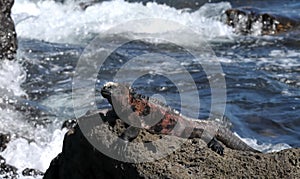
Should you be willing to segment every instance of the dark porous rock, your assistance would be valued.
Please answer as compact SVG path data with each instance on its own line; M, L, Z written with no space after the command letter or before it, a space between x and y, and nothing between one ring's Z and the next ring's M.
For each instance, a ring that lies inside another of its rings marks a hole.
M62 152L52 161L44 176L45 179L73 179L116 178L218 178L300 178L300 149L289 149L274 153L267 154L233 150L224 146L225 150L223 156L219 155L208 148L206 143L200 139L188 139L183 142L179 148L160 158L151 162L142 162L133 158L138 155L149 158L159 151L166 151L173 148L177 142L183 140L176 137L170 137L164 142L150 143L153 145L146 145L153 141L158 141L166 136L158 135L149 133L145 130L141 130L138 137L131 142L137 144L142 144L137 147L130 150L123 146L117 147L114 139L124 131L124 124L117 118L113 126L108 125L108 121L112 121L112 116L107 111L86 115L78 119L78 124L65 135ZM124 162L111 158L100 152L89 143L85 136L89 136L89 141L96 141L104 147L101 151L108 150L114 150L130 162ZM99 122L100 119L105 122Z
M242 34L252 34L258 32L263 35L277 34L279 33L286 32L299 26L300 22L299 21L299 17L285 17L284 14L277 14L264 11L260 9L247 7L240 7L242 8L229 9L225 11L226 17L226 24L234 28L235 32Z
M6 160L1 156L0 157L0 178L5 178L14 179L18 177L17 172L17 168L13 166L6 164Z
M203 5L209 1L207 0L125 0L126 2L133 3L140 3L144 5L147 5L147 3L154 3L165 5L178 9L188 9L193 10L193 11L198 9ZM80 7L84 10L85 9L90 6L107 1L113 1L111 0L74 0L75 2L79 2ZM221 2L223 0L210 0L209 2L213 3L217 2ZM68 2L65 0L55 0L55 1L63 3Z
M7 144L10 140L10 135L8 134L1 134L0 132L0 152L4 151L6 149L7 145Z
M62 125L61 129L66 128L67 129L71 129L75 127L77 123L77 120L75 119L71 119L64 121L64 123Z
M35 176L40 176L44 175L44 173L40 171L39 170L26 168L26 169L23 170L22 173L23 176L32 176L37 177Z
M13 5L14 1L15 0L0 0L0 48L0 60L4 59L8 59L10 60L14 59L15 54L17 49L17 41L14 23L11 17L11 9Z

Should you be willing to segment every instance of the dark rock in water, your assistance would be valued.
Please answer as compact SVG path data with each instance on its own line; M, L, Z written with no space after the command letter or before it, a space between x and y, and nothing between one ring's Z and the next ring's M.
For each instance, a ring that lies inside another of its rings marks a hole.
M18 178L17 169L16 167L6 164L6 160L0 155L0 178L14 179ZM39 170L26 168L26 169L23 170L22 173L23 176L31 176L35 177L44 175L44 173L40 171Z
M44 175L44 173L40 171L39 170L26 168L26 169L23 170L22 173L23 176L32 176L37 177L35 176L40 176Z
M74 128L76 126L77 122L77 120L75 119L68 119L70 120L66 120L63 124L61 128L64 129L62 128L70 129Z
M112 121L111 116L107 115L107 110L100 113L89 114L77 120L81 127L78 124L65 135L62 152L52 161L44 176L45 179L55 179L100 178L233 178L242 178L246 176L250 178L259 178L263 177L272 178L300 178L300 149L289 149L274 153L265 154L233 150L225 147L224 156L221 156L209 149L204 141L200 139L189 139L184 142L177 151L176 149L168 155L154 162L148 162L140 163L134 162L130 163L112 159L99 151L90 144L83 134L88 136L107 147L108 150L114 150L115 146L113 140L115 136L119 136L124 130L124 126L118 118L112 127L107 122L103 123L99 123L100 117L105 121ZM137 147L130 151L125 148L119 148L118 152L126 157L136 156L138 154L147 157L159 150L168 150L171 144L177 142L178 138L169 138L168 144L162 143L145 146L151 141L157 141L165 136L154 134L150 134L145 130L141 130L138 137L131 142L145 144L140 146L148 152L139 151Z
M17 168L13 166L6 164L6 163L5 159L1 156L0 157L0 178L5 178L14 179L18 177L17 172Z
M80 2L79 5L82 10L84 10L89 7L95 4L101 3L97 1L92 1L90 2Z
M197 9L209 1L207 0L127 0L125 1L132 2L143 2L141 3L145 4L149 2L155 2L159 4L164 4L174 8L179 9L189 8L194 10ZM209 2L220 2L217 0L213 0Z
M6 161L0 154L0 165L2 165L6 163Z
M220 2L223 0L125 0L126 2L133 3L141 3L144 5L145 5L150 2L154 2L158 4L162 4L178 9L187 9L196 10L206 3L210 2L213 3ZM112 1L110 0L92 0L88 1L84 0L78 4L80 5L80 6L83 10L90 6L94 5L95 4L100 3L104 1ZM63 2L64 2L64 0L58 0L56 1Z
M17 41L14 23L11 17L11 9L13 5L14 1L15 0L0 0L0 48L0 59L7 59L11 60L13 59L17 49Z
M1 134L0 132L0 152L4 151L5 150L7 146L6 145L10 140L10 135L8 134Z
M299 25L299 22L298 22L294 19L280 15L268 13L266 13L259 9L251 8L239 8L237 9L228 9L225 13L227 18L226 20L226 24L233 27L237 33L246 34L251 34L257 32L261 32L259 33L263 35L270 34L276 34L280 33L285 32Z
M17 172L17 168L13 166L6 164L6 160L0 154L0 178L5 178L14 179L18 177ZM8 134L0 134L0 152L1 152L6 149L6 145L10 140L10 135Z

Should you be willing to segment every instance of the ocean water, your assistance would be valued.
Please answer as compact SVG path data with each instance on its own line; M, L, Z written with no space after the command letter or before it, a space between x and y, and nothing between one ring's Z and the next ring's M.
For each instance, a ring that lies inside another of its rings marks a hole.
M34 168L45 171L54 157L61 151L65 130L61 130L62 123L66 120L84 114L88 109L109 107L108 103L99 94L100 87L108 81L115 80L125 83L132 82L138 91L144 94L158 98L185 114L192 117L207 118L212 111L225 114L229 120L227 124L231 126L233 131L251 146L265 152L271 152L293 147L300 147L300 36L299 28L286 33L270 36L261 36L259 30L251 35L239 35L223 23L225 10L232 7L251 6L264 9L269 12L283 13L296 19L300 9L300 3L292 1L271 1L267 4L259 1L254 1L241 3L240 1L205 3L199 8L179 9L151 2L147 3L130 3L122 0L106 1L92 6L83 11L76 2L70 0L63 3L51 1L25 0L16 0L12 10L19 41L18 60L13 62L1 61L0 66L0 88L1 95L0 132L12 134L12 140L5 151L0 154L5 157L8 163L17 167L20 172L25 168ZM100 34L100 50L108 53L121 42L128 42L108 56L101 66L93 61L82 61L86 68L80 69L80 60L88 53L87 49ZM153 22L148 19L158 20L160 28L150 28L158 24L136 26L137 22ZM89 70L96 68L97 72L93 79L89 74ZM197 37L186 32L182 27L193 30ZM221 73L214 68L216 63L220 64ZM222 86L218 79L225 79L225 86ZM198 54L199 58L192 57L191 52ZM225 90L226 94L224 100L220 94ZM12 106L24 106L21 110ZM174 39L171 43L163 39ZM170 59L177 59L175 63ZM200 107L196 105L198 100Z

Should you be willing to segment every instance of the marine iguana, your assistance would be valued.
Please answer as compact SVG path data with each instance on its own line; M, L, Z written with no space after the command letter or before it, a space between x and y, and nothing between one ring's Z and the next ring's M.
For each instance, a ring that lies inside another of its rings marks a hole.
M120 137L126 141L130 141L138 136L140 128L144 128L151 133L170 135L187 138L201 138L208 143L208 147L222 156L224 149L222 146L217 140L219 140L228 147L233 149L246 151L259 152L249 146L235 135L227 128L219 124L213 120L207 120L193 119L183 115L158 101L158 100L144 96L135 92L133 88L117 83L107 82L101 90L102 96L107 99L112 106L113 107L111 112L118 116L122 120L130 125Z

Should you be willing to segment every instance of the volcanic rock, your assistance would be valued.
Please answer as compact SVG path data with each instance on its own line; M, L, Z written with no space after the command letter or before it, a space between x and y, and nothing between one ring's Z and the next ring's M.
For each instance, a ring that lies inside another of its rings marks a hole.
M15 28L14 23L11 17L11 9L13 5L14 1L15 0L0 0L0 48L0 59L6 59L13 60L17 49L17 41Z
M59 179L96 178L139 178L143 177L148 178L216 178L259 178L263 177L270 178L300 178L300 149L288 149L274 153L256 153L233 150L224 146L225 150L224 156L219 155L208 148L205 142L200 139L187 139L184 141L176 137L169 137L167 142L149 144L153 141L158 141L166 136L152 134L142 130L137 138L131 141L139 146L128 150L123 146L116 150L118 155L123 156L120 158L112 158L103 153L114 150L118 147L113 139L120 135L124 129L124 124L118 119L111 123L112 118L106 110L101 112L86 116L78 119L78 124L65 135L62 152L52 161L44 176L45 179L50 179L55 178ZM151 157L159 152L169 150L175 148L172 152L159 158L155 158L151 161ZM139 161L136 156L144 157L150 161ZM99 151L97 145L94 144L96 140L103 148ZM175 146L179 141L180 147L176 149ZM93 141L93 145L88 141ZM109 123L104 121L111 121Z
M7 145L7 144L10 140L10 135L8 134L1 134L0 132L0 152L4 151L6 149Z
M8 178L13 179L17 178L17 168L13 166L6 164L6 160L1 156L0 157L0 178Z

